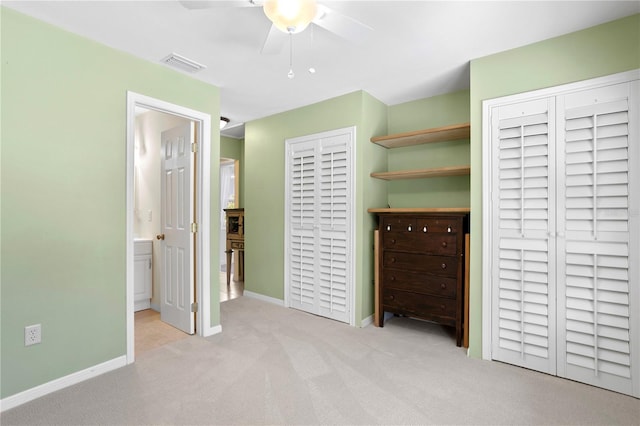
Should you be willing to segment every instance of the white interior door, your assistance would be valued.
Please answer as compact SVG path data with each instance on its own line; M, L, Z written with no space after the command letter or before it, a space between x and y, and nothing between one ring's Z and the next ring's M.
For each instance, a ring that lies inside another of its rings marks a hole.
M286 225L286 240L287 252L285 264L286 296L287 304L292 307L347 323L352 323L352 310L354 273L351 264L353 233L352 207L353 203L352 162L352 153L355 136L355 128L346 128L295 139L287 140Z
M554 218L548 210L555 199L554 155L553 151L554 105L549 98L502 107L496 110L492 116L492 137L494 173L492 190L493 198L492 205L497 209L493 217L492 290L492 353L494 359L552 374L556 372L555 303L555 245L553 240Z
M316 313L316 246L317 234L315 210L316 206L316 161L317 141L311 140L288 146L288 192L287 226L289 233L287 240L288 258L288 264L286 273L288 286L288 300L291 307L309 312Z
M195 332L195 315L192 311L194 296L193 234L191 230L194 204L192 195L194 186L192 145L194 141L195 129L194 123L190 123L162 132L161 187L162 207L161 211L162 233L164 239L161 243L162 278L161 303L161 320L191 335Z
M558 196L558 250L559 254L558 319L558 375L594 385L633 395L633 377L640 372L637 365L640 360L639 342L632 339L633 328L640 326L637 315L637 303L632 303L631 297L638 297L638 237L637 228L639 197L638 175L632 176L640 165L638 158L638 82L621 84L583 91L557 97L559 121L564 124L559 131L559 137L564 143L564 149L559 154L558 173L561 177ZM630 324L635 315L635 324ZM631 232L635 225L636 233Z

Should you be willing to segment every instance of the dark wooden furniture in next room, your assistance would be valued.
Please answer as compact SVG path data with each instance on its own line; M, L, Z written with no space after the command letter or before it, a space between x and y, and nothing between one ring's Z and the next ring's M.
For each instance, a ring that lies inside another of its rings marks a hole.
M238 250L238 275L235 277L237 281L244 281L244 208L238 208L236 209L224 209L226 216L226 248L225 252L227 256L226 270L227 286L230 286L230 281L232 257L233 250Z

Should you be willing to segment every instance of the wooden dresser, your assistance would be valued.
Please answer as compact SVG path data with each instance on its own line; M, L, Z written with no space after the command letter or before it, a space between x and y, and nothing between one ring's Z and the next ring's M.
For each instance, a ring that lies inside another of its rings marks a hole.
M378 288L378 305L376 322L382 327L385 311L431 321L456 328L456 346L461 346L463 337L464 305L464 271L465 235L468 231L468 213L379 213Z

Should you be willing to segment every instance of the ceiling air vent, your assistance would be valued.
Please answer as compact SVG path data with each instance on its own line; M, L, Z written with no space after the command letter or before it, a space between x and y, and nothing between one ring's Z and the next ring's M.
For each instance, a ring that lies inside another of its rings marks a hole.
M194 73L206 68L206 66L204 65L184 57L175 53L172 53L166 57L162 59L162 62L169 65L182 70L189 72Z

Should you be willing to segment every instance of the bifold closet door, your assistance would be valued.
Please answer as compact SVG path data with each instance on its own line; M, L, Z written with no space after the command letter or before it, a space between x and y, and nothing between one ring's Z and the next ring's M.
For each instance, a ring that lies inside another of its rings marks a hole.
M310 312L315 312L316 298L316 266L315 254L317 250L316 243L315 213L316 205L316 170L317 144L314 140L295 144L288 154L288 206L287 225L289 229L288 244L288 266L287 270L289 289L289 303L291 307Z
M544 98L496 106L491 109L491 230L492 234L491 273L491 352L494 359L640 397L640 146L640 83L636 81L562 93Z
M492 205L494 209L492 228L493 235L492 272L492 357L497 360L553 374L556 367L555 311L553 306L555 295L555 246L551 238L555 223L549 208L555 198L555 179L553 143L555 117L553 100L543 99L497 108L492 113Z
M351 257L352 208L353 202L351 160L355 128L347 128L287 141L287 165L286 224L287 230L285 274L288 304L292 307L343 322L350 323L352 278Z
M613 85L557 97L558 121L562 123L557 136L563 143L558 145L558 173L559 177L558 198L558 375L579 381L633 395L633 378L638 384L640 353L637 329L640 325L638 314L639 283L638 222L639 172L637 122L639 115L638 82Z

